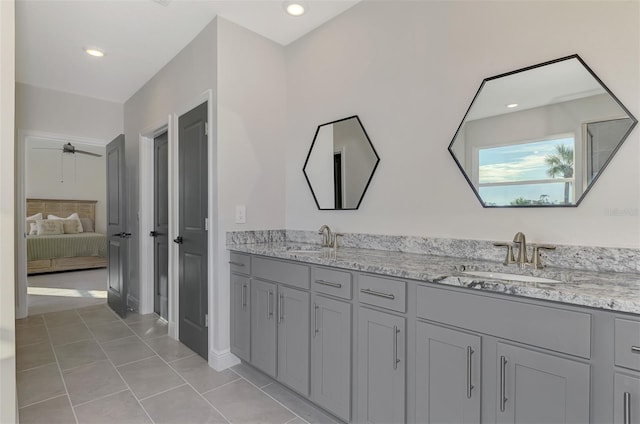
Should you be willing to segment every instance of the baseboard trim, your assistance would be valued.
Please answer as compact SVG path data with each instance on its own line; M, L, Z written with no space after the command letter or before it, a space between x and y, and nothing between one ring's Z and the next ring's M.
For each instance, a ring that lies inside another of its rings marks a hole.
M127 295L127 306L130 310L139 311L139 301L137 298L130 295Z
M234 355L230 351L220 352L216 352L212 350L209 353L209 365L217 371L222 371L240 363L240 359Z

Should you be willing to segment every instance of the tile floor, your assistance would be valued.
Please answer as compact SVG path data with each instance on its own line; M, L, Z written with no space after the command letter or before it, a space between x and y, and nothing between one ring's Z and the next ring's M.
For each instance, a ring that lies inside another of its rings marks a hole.
M195 424L200 423L336 423L333 419L297 395L248 366L243 364L221 372L215 371L199 356L182 344L167 337L167 326L153 314L143 315L132 314L123 321L103 304L83 308L42 314L16 321L18 402L20 423L159 423Z
M27 279L28 285L28 294L27 301L30 315L41 314L101 304L106 304L107 290L107 272L106 268L42 274L29 275Z

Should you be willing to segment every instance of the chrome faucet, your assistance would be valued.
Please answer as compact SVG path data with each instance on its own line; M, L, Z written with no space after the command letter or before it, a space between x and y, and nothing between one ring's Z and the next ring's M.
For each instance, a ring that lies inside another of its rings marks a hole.
M523 232L517 232L514 237L513 242L519 244L519 248L517 257L516 261L518 266L520 269L524 268L527 263L528 265L526 238Z
M330 247L334 244L333 239L333 235L330 228L326 225L322 225L320 229L318 230L318 234L322 235L322 247Z

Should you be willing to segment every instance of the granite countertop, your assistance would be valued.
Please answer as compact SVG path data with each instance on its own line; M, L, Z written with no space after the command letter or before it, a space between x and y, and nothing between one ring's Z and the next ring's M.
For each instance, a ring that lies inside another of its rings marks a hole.
M335 252L331 249L321 249L318 245L283 242L277 243L235 244L226 245L229 250L340 268L453 286L557 302L619 312L640 314L640 273L592 272L550 267L539 270L528 268L520 271L515 265L505 266L501 263L480 260L389 251L341 247ZM541 277L561 281L558 283L538 283L501 280L462 274L466 271L481 271L500 272Z

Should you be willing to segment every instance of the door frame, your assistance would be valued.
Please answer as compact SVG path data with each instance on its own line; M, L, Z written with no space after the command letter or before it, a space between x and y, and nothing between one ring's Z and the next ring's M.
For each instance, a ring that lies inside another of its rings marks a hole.
M210 129L207 134L208 152L208 219L209 225L207 238L208 258L208 344L209 361L212 366L212 348L215 335L215 328L212 323L215 307L213 292L217 265L218 250L217 167L217 143L216 134L213 130L216 115L212 89L208 89L196 97L185 103L169 115L166 121L159 122L139 132L140 145L139 158L139 176L140 180L139 201L139 228L140 236L139 251L140 265L139 274L141 285L140 289L139 310L140 314L153 312L153 294L154 286L153 269L154 261L151 237L146 237L146 232L153 224L153 189L143 190L142 188L152 188L154 183L153 166L153 138L167 129L168 135L168 143L169 227L168 236L170 240L176 237L179 226L178 141L178 120L180 116L203 103L207 103L207 119ZM168 306L168 336L179 341L179 327L178 323L179 311L179 250L177 244L169 242L169 256Z
M65 135L54 133L34 130L22 129L17 129L16 164L16 200L15 211L16 217L26 217L26 145L29 140L33 138L44 138L61 142L63 144L67 142L92 146L106 147L110 140L106 140L83 137ZM16 219L16 242L17 246L16 255L16 279L17 283L16 292L16 319L28 317L27 292L28 287L27 280L27 252L26 239L24 235L26 232L26 223L25 219Z

